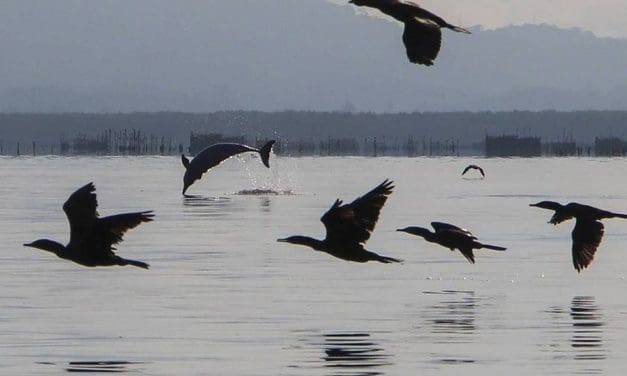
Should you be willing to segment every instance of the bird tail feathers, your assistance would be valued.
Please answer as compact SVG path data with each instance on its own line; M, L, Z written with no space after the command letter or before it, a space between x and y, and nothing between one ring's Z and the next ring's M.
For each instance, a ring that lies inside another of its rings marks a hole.
M145 269L149 269L149 264L139 261L127 259L120 258L120 262L119 265L130 265L138 267Z
M471 34L472 33L468 30L458 26L452 25L447 25L448 28L454 31L463 33L467 34Z
M504 251L508 248L503 247L486 244L481 244L482 246L482 248L499 251Z
M403 261L403 260L385 256L379 256L381 257L377 258L377 261L384 263L402 263Z

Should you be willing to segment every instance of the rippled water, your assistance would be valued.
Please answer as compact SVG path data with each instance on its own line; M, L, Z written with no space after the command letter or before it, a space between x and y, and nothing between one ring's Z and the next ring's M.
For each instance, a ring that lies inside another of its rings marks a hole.
M570 256L570 222L556 227L546 223L551 213L527 205L541 200L576 201L627 213L627 161L623 159L313 158L272 158L270 171L254 157L228 160L190 188L191 197L181 197L183 167L177 157L96 158L26 157L0 159L0 229L3 238L0 247L0 368L8 374L53 374L96 371L156 375L188 374L225 375L358 375L461 374L619 374L627 358L627 263L625 259L627 221L607 220L602 244L592 265L579 275L573 268ZM70 193L90 180L96 184L101 215L136 210L155 209L156 220L128 232L118 250L119 255L151 263L150 271L130 267L86 268L21 245L42 236L67 242L69 230L61 206ZM337 197L349 202L389 176L397 185L367 246L375 252L405 260L403 264L353 264L301 247L276 242L277 238L295 234L324 237L324 228L318 219ZM471 265L460 255L394 229L411 225L426 226L434 220L454 223L470 229L484 242L508 247L507 252L477 251L477 264ZM480 164L486 171L486 179L459 176L468 163Z

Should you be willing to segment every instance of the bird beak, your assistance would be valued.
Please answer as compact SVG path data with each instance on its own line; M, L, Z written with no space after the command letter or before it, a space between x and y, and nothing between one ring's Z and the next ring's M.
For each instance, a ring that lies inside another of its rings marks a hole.
M536 204L529 204L529 206L536 207L538 206L537 202Z
M23 246L29 247L33 247L32 243L24 243Z
M397 229L396 231L402 232L406 232L406 229Z
M277 239L277 242L287 242L287 239L285 238L281 238Z

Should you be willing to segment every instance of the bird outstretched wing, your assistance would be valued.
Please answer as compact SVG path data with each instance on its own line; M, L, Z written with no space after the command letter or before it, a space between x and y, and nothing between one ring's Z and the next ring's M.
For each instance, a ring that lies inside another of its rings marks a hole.
M109 247L122 241L124 233L128 230L136 227L143 222L149 222L153 220L154 214L150 211L143 211L141 212L126 213L104 217L98 220L98 228L103 234L104 241Z
M572 238L573 242L572 247L572 252L573 264L576 270L579 272L588 266L592 261L596 251L601 242L604 231L604 227L602 223L598 221L586 218L578 218L572 233Z
M439 25L432 20L416 17L413 21L407 22L406 21L402 38L405 46L408 59L413 63L421 64L429 66L433 65L433 61L437 56L439 52L441 44L441 31Z
M94 184L90 182L72 193L63 205L63 209L67 216L70 227L70 244L80 244L84 243L86 239L90 237L92 232L93 226L98 216L97 209L97 201Z
M433 227L436 232L449 231L450 231L463 235L472 239L478 239L468 230L451 224L440 222L431 222L431 226Z
M370 237L370 233L374 228L378 219L380 211L394 187L392 181L386 180L366 194L356 199L349 204L343 205L342 201L338 199L326 213L320 218L326 228L326 240L331 242L354 243L363 243Z
M463 247L459 248L460 253L471 263L474 264L475 262L473 248L471 247Z
M486 177L485 176L484 170L480 167L476 165L469 165L463 170L462 175L462 176L471 169L475 169L479 171L482 176L482 177Z
M90 182L77 190L73 193L70 196L63 205L63 209L67 216L71 224L74 221L79 221L88 219L92 220L98 217L97 209L97 199L94 184Z

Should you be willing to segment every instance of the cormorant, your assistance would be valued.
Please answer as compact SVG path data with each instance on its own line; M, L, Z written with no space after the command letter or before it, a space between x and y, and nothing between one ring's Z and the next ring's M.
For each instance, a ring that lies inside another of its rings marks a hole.
M464 170L463 169L462 176L471 169L474 169L479 171L482 177L485 177L485 174L483 169L477 165L471 164L472 165L468 165Z
M51 252L64 259L70 260L82 265L91 267L100 266L123 265L131 265L147 269L149 265L143 262L121 258L114 253L114 245L122 241L123 234L128 230L137 226L141 223L152 221L152 211L126 213L99 218L97 211L97 200L93 183L88 183L73 193L63 205L63 209L68 219L70 226L70 242L65 246L55 241L47 239L39 239L23 245Z
M410 1L400 0L351 0L348 2L358 6L365 6L378 9L379 11L392 17L404 24L403 42L406 48L406 52L409 59L412 63L422 64L429 66L433 65L433 61L437 56L439 52L441 44L441 28L447 28L457 32L471 34L468 30L448 23L440 17L422 8L418 5Z
M447 223L437 222L431 222L431 226L435 229L435 233L423 227L408 227L396 230L423 237L427 241L439 244L454 251L457 248L469 262L475 264L473 249L488 249L502 251L507 249L503 247L479 243L476 237L469 231Z
M356 199L352 203L343 205L342 201L337 199L330 209L320 218L326 229L326 236L324 240L320 240L305 236L292 236L282 239L278 239L279 242L285 242L307 246L319 251L325 252L331 255L344 260L358 262L378 261L384 263L401 262L401 260L376 254L364 249L363 245L369 238L371 232L374 228L379 216L380 210L384 205L388 195L392 193L393 181L386 180L366 194Z
M269 168L269 155L275 140L271 140L264 145L261 149L242 144L232 143L220 143L212 145L204 149L190 161L182 154L182 163L186 169L184 177L183 196L186 190L208 170L234 155L246 152L258 152L264 165Z
M549 223L556 225L564 221L574 218L576 221L575 226L571 234L573 242L572 247L572 256L574 268L579 272L584 269L592 262L595 253L601 242L604 231L604 227L600 220L607 218L627 218L627 214L620 214L607 211L590 206L572 202L566 205L562 205L556 202L550 201L543 201L529 205L532 206L555 211L554 215L550 218Z

